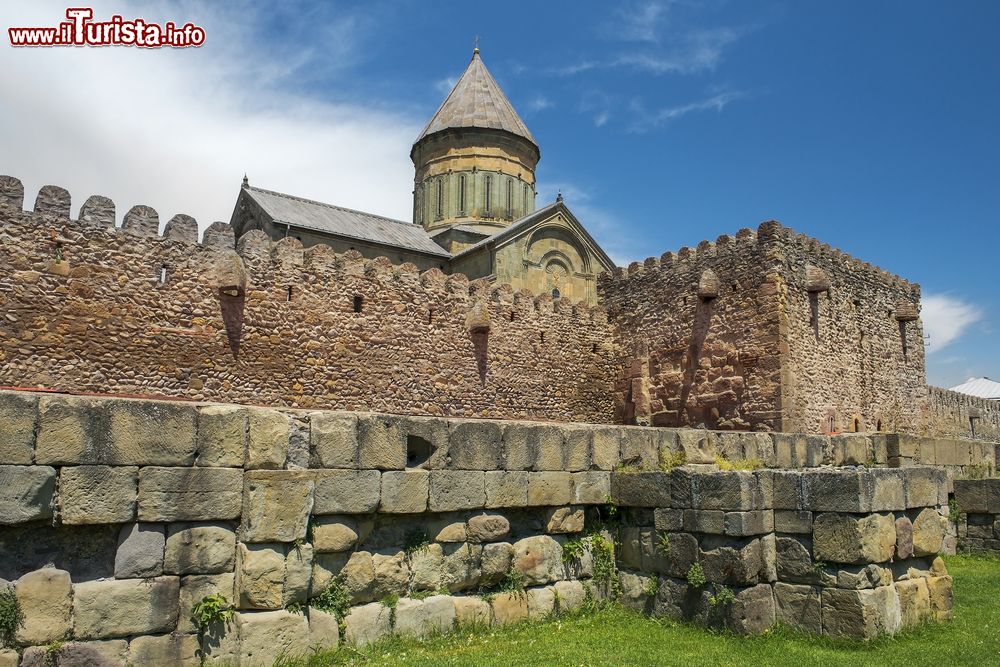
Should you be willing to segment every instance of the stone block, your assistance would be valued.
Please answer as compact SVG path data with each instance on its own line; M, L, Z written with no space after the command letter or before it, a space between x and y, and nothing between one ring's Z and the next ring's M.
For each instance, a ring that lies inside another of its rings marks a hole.
M429 497L429 510L433 512L443 512L483 508L486 504L485 483L485 473L481 471L465 470L436 470L430 472Z
M545 512L544 517L546 524L545 532L551 534L569 534L582 532L584 529L584 511L582 507L577 506L575 507L559 507L550 509Z
M315 482L311 472L302 470L256 470L247 472L244 479L244 485L241 539L246 542L291 542L305 539L310 515L313 509Z
M479 586L481 575L481 558L484 547L482 545L465 543L455 543L442 545L442 561L441 576L442 586L452 592L471 589Z
M904 560L913 556L913 528L912 523L908 517L903 516L895 519L896 543L896 549L895 558L899 560Z
M425 637L429 635L445 633L453 629L456 616L456 607L451 597L444 595L437 595L420 600L404 598L398 601L396 608L394 633L398 635L409 637Z
M972 464L972 443L967 440L938 440L935 444L935 465L958 466L966 466Z
M309 597L313 567L314 554L312 545L308 543L292 544L288 549L285 560L285 575L283 593L283 607L293 603L305 603Z
M625 526L620 529L619 538L620 545L618 554L621 567L628 570L642 570L642 533L643 529L633 526Z
M170 632L177 625L179 605L179 578L171 575L150 579L102 580L81 582L74 585L73 618L73 637L84 639L101 639Z
M572 472L589 471L591 464L592 430L587 426L568 426L563 428L564 439L563 458L563 469Z
M246 463L247 469L283 469L288 455L291 424L287 415L276 410L261 408L248 408L247 452Z
M358 454L358 467L362 469L401 470L406 467L407 451L405 434L398 418L387 415L366 414L358 416L357 428Z
M762 563L761 578L765 581L772 583L778 581L777 570L776 535L772 534L761 536L761 555Z
M142 636L136 637L129 643L128 652L128 665L168 665L180 667L197 667L201 666L200 645L196 634L168 634L159 636Z
M493 542L505 539L510 532L510 524L507 518L498 514L482 514L471 517L467 523L467 536L469 541L474 543Z
M824 588L821 595L822 607L823 634L828 636L858 639L870 639L883 634L893 634L898 631L901 625L899 598L895 586L883 586L878 588L865 590L848 590L833 588Z
M757 583L763 565L760 539L739 540L738 541L726 538L702 539L699 558L707 580L711 582L742 586Z
M97 462L124 465L188 466L194 464L196 447L197 410L192 406L185 403L113 399L108 402L110 451Z
M70 525L119 523L128 522L135 520L138 489L138 467L82 466L62 467L60 474L60 510L62 522Z
M692 475L692 507L699 509L737 511L755 509L771 509L772 499L758 483L758 478L754 473L745 471L722 471Z
M21 662L21 655L13 649L0 648L0 667L18 667ZM23 652L27 653L30 651L36 651L40 653L44 653L43 647L30 647ZM44 660L45 655L39 655L39 661Z
M375 598L375 569L374 560L371 553L363 551L358 551L351 554L340 573L344 576L344 586L345 590L351 598L353 604L368 602Z
M770 585L763 583L737 591L734 599L725 611L725 622L727 627L736 634L747 635L760 635L773 626L776 620L776 610L774 596Z
M38 422L35 453L35 463L65 465L106 463L111 449L108 434L110 418L106 403L92 398L51 395L38 397Z
M482 545L483 549L480 562L480 570L481 582L483 586L494 586L501 583L510 570L511 562L514 553L512 545L506 542L495 542Z
M582 582L578 581L561 581L555 583L553 587L556 597L556 611L560 614L576 611L582 607L586 598L586 591Z
M445 514L429 521L427 525L428 533L427 533L431 540L444 543L465 542L468 538L468 533L466 524L460 520L456 520L455 514Z
M813 543L815 558L820 561L863 564L884 562L890 560L894 554L896 542L894 517L890 514L873 514L861 516L831 513L817 514L814 521Z
M492 618L490 604L481 598L472 596L453 596L452 600L455 607L455 617L456 627L460 629L484 627L490 625Z
M179 611L177 632L184 633L196 633L198 629L191 615L195 605L207 596L218 594L222 594L229 603L235 603L237 598L234 592L235 577L232 572L214 575L189 575L181 578L179 597ZM207 634L223 634L229 628L223 627L208 627Z
M774 530L779 533L808 534L812 532L813 517L812 513L808 511L792 510L780 510L776 509L774 512Z
M994 483L988 479L955 479L954 484L955 501L961 512L980 514L990 513L990 499L993 492ZM923 502L914 506L929 506L936 505L936 502ZM932 495L927 491L920 500L930 500ZM934 501L938 494L934 493Z
M548 584L565 579L562 559L562 545L552 537L545 535L524 538L513 544L514 553L511 565L524 576L524 583L528 586Z
M905 477L904 471L899 469L871 469L864 471L862 478L867 487L870 498L870 511L882 512L887 511L902 511L906 509L906 502L904 485Z
M196 465L215 467L241 467L245 464L248 410L244 407L228 405L210 405L198 407L197 420L197 452Z
M943 469L927 467L908 467L903 470L907 510L919 507L946 505L948 500L948 473Z
M723 534L724 530L725 513L720 510L701 510L687 509L683 511L683 527L685 531L692 532L716 534Z
M561 425L520 422L506 424L502 435L503 467L507 470L517 470L562 469L564 435Z
M452 468L460 470L497 470L502 468L503 454L503 432L500 424L494 421L454 419L449 422L449 454Z
M896 582L895 585L900 602L901 620L903 627L911 627L919 625L932 617L929 592L925 578L920 577Z
M834 466L865 466L875 459L872 441L870 436L858 433L845 433L836 435L830 437Z
M523 471L486 471L485 476L486 508L502 508L523 507L527 505L528 479L528 473Z
M71 633L72 586L70 572L50 567L46 567L23 575L14 584L16 597L23 614L23 624L16 632L16 640L24 644L46 644L67 638Z
M495 596L490 604L492 612L493 624L499 626L525 621L529 616L528 597L526 593L501 593Z
M410 575L410 569L404 552L400 551L396 553L376 553L372 555L372 560L374 579L373 597L380 599L393 595L401 596L405 594L408 587Z
M313 512L318 515L333 514L362 514L375 512L380 502L380 472L376 470L323 470L315 472L315 490Z
M912 535L913 555L918 557L925 556L935 556L939 554L942 548L943 541L948 529L947 519L940 515L935 508L925 508L919 512L912 522Z
M429 470L446 468L449 464L449 421L444 419L433 417L397 417L405 438L407 453L407 468Z
M772 503L775 510L801 510L806 509L803 494L803 474L798 471L774 470L771 475L772 481Z
M9 525L51 518L53 513L53 500L56 484L56 470L48 466L28 466L0 465L0 525Z
M682 529L683 525L683 510L678 509L658 508L654 510L654 525L657 531L677 531Z
M718 452L716 438L713 432L702 429L681 429L677 431L679 448L684 452L684 462L690 464L707 464L714 463Z
M931 611L937 621L951 620L953 612L953 586L952 577L948 575L928 577L926 581L928 589Z
M611 494L613 502L617 505L628 507L671 507L672 472L646 472L634 473L616 472L611 474Z
M529 619L538 620L542 620L550 616L555 611L555 597L554 590L550 587L544 587L530 589L526 591L528 599L528 613Z
M744 452L743 459L751 461L759 461L766 467L772 467L777 464L774 437L771 433L749 432L742 432L737 434L742 443Z
M240 612L235 620L239 629L240 645L240 665L272 665L284 658L306 656L310 654L310 635L308 621L304 615L283 610L274 611Z
M811 541L806 538L783 536L777 536L775 541L777 577L780 581L811 584L817 581L817 576L811 554Z
M228 520L240 517L243 482L243 470L231 468L170 468L149 466L141 468L139 472L138 517L140 521L153 521Z
M821 589L805 585L796 585L778 582L774 586L776 620L785 625L800 631L815 635L821 634L822 628L821 620L822 616Z
M572 501L576 504L583 504L600 505L606 503L610 496L610 483L611 473L604 471L587 471L574 473L573 478L574 496Z
M309 607L308 622L310 637L310 648L316 648L320 651L329 651L337 648L339 644L339 624L335 615L320 610L314 607Z
M775 447L775 454L777 465L781 468L795 469L816 467L825 464L829 448L831 448L829 436L808 436L803 434L777 433L773 435Z
M609 426L594 426L592 430L592 468L604 471L610 471L616 469L621 461L620 454L623 429L619 427Z
M122 638L113 640L77 641L62 643L57 646L36 646L26 648L22 656L21 667L48 667L52 665L59 667L108 667L125 665L128 658L128 642Z
M430 473L423 470L409 470L405 471L388 471L383 473L381 479L381 492L380 511L384 513L399 514L408 514L425 512L428 506L429 486Z
M313 520L312 533L312 541L314 549L318 552L341 552L350 550L354 547L370 533L373 526L370 521L361 521L349 516L332 515L328 516L317 517Z
M830 512L852 512L859 513L871 511L871 496L866 482L871 480L864 473L851 470L816 470L805 473L802 478L804 508L815 511Z
M156 577L163 574L165 539L165 530L161 524L125 524L120 531L114 565L115 579L144 578Z
M237 600L237 606L241 609L280 609L283 605L285 573L285 557L282 546L276 545L237 543L236 576L235 581Z
M372 603L352 608L345 619L345 638L346 642L355 646L362 647L376 642L391 633L391 610L379 603Z
M621 428L621 464L638 467L642 469L651 471L659 469L659 444L657 429L637 426L627 426Z
M164 555L164 572L171 574L215 574L233 571L235 559L236 536L230 525L215 523L174 523L167 526Z
M726 512L724 522L725 534L740 537L768 534L774 531L774 514L772 510L754 510L745 512Z
M528 478L528 494L527 498L528 506L552 506L569 504L572 500L573 494L573 476L571 472L530 472Z
M415 591L438 591L441 587L441 573L443 566L443 549L441 544L430 544L411 552L409 559L409 563L411 574L411 589Z
M352 413L332 412L323 411L310 413L310 468L358 468L357 415Z
M26 393L2 391L0 395L0 464L8 465L29 465L33 463L38 399L35 395Z
M328 588L337 576L341 574L351 555L347 553L323 553L315 552L313 556L312 584L312 595L316 596Z

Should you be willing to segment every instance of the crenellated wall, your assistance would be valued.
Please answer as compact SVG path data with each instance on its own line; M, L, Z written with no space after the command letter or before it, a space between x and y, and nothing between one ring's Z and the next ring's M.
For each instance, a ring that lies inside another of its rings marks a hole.
M991 401L933 386L927 386L927 397L918 404L920 411L917 432L933 436L971 438L1000 442L1000 401Z
M201 244L196 243L197 224L188 216L175 216L159 236L156 211L139 205L125 214L121 228L115 228L112 202L91 197L72 220L68 192L49 186L41 191L33 213L21 212L20 182L7 178L0 187L0 386L51 388L65 391L148 395L300 407L319 407L406 413L604 422L613 420L610 391L615 353L609 326L602 310L464 278L432 269L421 273L412 265L392 266L386 258L365 261L353 251L338 255L322 244L304 250L294 238L273 243L260 231L243 236L234 252L231 230L220 222L209 227Z
M624 353L616 391L616 416L628 422L634 419L664 426L695 425L729 429L765 429L790 432L885 431L915 429L917 400L924 395L924 349L919 318L919 287L770 221L754 232L750 230L663 255L601 277L599 289Z

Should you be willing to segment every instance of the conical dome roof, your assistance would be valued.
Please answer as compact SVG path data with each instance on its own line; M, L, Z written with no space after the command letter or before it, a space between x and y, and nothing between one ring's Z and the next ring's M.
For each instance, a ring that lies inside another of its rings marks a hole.
M416 143L429 135L446 129L468 127L503 130L524 138L537 146L533 136L487 69L476 48L470 63L448 96L417 139Z

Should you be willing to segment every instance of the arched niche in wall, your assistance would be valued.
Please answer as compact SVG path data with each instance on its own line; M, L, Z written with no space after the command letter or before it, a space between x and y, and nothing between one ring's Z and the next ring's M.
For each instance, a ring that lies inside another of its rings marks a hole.
M556 225L546 225L536 230L530 235L525 251L525 262L540 267L544 266L543 259L548 257L554 252L558 253L565 258L564 261L571 273L591 273L591 260L589 255L569 229Z

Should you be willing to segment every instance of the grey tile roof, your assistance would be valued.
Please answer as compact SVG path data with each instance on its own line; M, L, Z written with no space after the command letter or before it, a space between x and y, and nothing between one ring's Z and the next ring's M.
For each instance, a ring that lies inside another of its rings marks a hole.
M273 220L293 226L339 236L370 242L441 257L451 257L449 253L436 243L422 226L350 209L254 187L249 187L245 190Z
M952 391L990 400L1000 400L1000 383L992 380L986 377L980 378L971 378L964 383L949 389Z
M534 138L485 66L477 49L470 63L448 96L417 139L418 142L426 136L445 129L466 127L487 128L503 130L522 137L537 145Z

